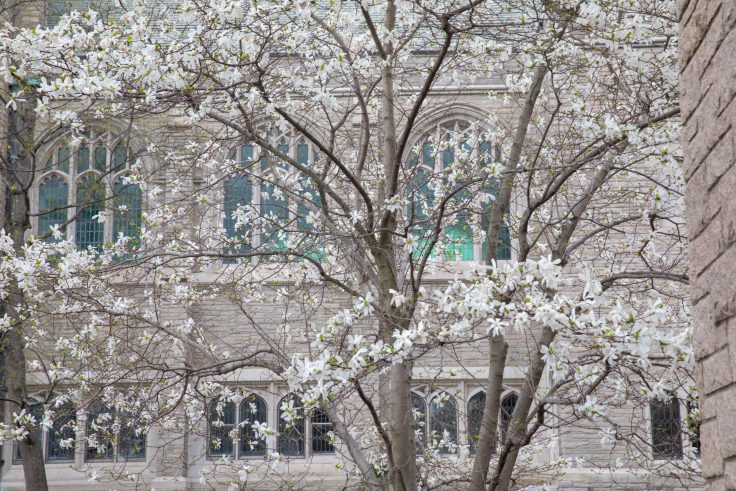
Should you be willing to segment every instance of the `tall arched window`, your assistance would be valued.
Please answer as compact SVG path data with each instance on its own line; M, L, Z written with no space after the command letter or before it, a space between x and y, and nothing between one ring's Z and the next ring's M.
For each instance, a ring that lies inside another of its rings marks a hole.
M52 226L65 224L67 220L74 220L72 228L62 227L64 237L70 230L74 240L80 249L100 250L104 243L116 240L121 233L134 239L130 245L135 245L141 225L142 194L139 186L134 184L124 185L123 179L131 163L126 142L105 132L96 131L83 134L81 145L74 152L66 138L51 150L38 182L38 220L37 233L44 238ZM112 220L100 220L100 214L107 210L112 212ZM45 240L54 240L49 237Z
M267 407L265 401L260 397L253 393L241 402L240 411L240 454L241 458L245 457L262 456L266 454L266 443L264 439L260 438L253 426L254 425L267 422Z
M430 406L430 429L434 439L441 440L446 433L451 443L457 443L457 406L455 400L452 396L443 393L435 396L432 400ZM451 453L450 447L443 445L439 453Z
M409 207L407 216L412 222L412 233L419 238L420 250L429 242L434 231L433 220L430 215L433 210L439 209L434 199L444 199L448 193L453 193L450 201L452 214L445 216L441 239L445 245L443 259L448 260L485 260L487 254L483 242L473 232L473 224L486 232L488 223L487 213L490 208L490 196L497 195L497 184L491 181L485 189L471 191L461 179L457 187L446 186L441 196L436 194L433 188L452 183L447 178L449 169L459 166L486 167L501 159L500 149L478 136L466 121L453 121L439 125L427 135L412 158L410 168L411 175L407 191ZM507 221L503 219L497 247L496 259L510 259L511 248L510 237ZM478 206L485 199L482 195L489 195L486 205Z
M279 406L279 420L278 427L279 431L278 442L278 452L283 455L288 456L304 456L305 448L305 423L302 404L299 398L290 394L281 399Z
M469 449L471 454L474 454L479 439L484 409L486 402L486 396L485 392L479 392L469 399L467 412L468 424L468 431Z
M320 409L314 409L311 416L312 442L312 454L323 453L334 453L334 448L330 434L332 431L332 425L326 412Z
M227 401L217 400L211 402L208 408L209 436L208 455L211 457L222 457L235 458L235 451L233 435L236 424L236 410L235 403Z
M515 409L518 399L518 395L515 393L511 393L502 399L501 404L500 427L501 425L501 441L505 441L507 432L513 417L513 413Z
M417 453L423 454L426 446L427 416L427 407L424 398L414 392L411 393L412 410L415 426L415 433Z
M54 410L55 414L52 427L48 432L47 441L47 461L52 462L69 462L74 461L76 431L76 408L70 403L66 403L59 408Z
M232 153L232 158L238 167L238 173L230 177L224 184L223 224L228 240L226 251L243 253L256 246L264 250L280 251L286 248L287 241L293 240L291 247L313 257L319 256L320 245L314 233L314 228L309 219L309 212L321 208L321 201L315 185L308 176L254 144L246 143ZM300 164L314 168L317 162L315 150L302 138L289 132L275 134L271 142L279 153L286 155ZM235 214L239 207L248 209L259 216L258 226L236 229L237 220ZM290 182L289 190L283 189L283 182ZM294 240L296 232L300 240Z
M652 440L652 454L655 459L681 459L683 455L681 428L680 401L676 397L671 397L668 401L655 400L650 403L651 426Z

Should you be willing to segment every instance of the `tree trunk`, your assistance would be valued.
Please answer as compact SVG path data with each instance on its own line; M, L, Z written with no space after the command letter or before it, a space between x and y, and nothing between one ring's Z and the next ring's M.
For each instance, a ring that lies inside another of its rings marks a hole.
M6 112L7 144L11 146L3 152L5 157L1 171L8 195L6 214L3 218L3 228L12 238L16 255L21 255L24 243L26 230L30 229L29 191L35 168L35 157L33 152L35 121L35 96L29 92L25 103L19 105L18 111ZM6 391L5 397L9 400L7 404L6 415L12 418L12 413L19 413L23 409L29 410L27 405L26 364L24 349L24 323L16 321L19 316L15 309L17 305L23 305L22 293L13 284L8 302L0 307L3 314L7 313L13 322L12 327L2 337L0 357L4 364L2 368ZM48 491L43 456L42 442L38 440L36 433L37 428L30 429L28 438L18 443L22 460L26 489L30 491Z
M500 406L500 398L502 393L505 362L508 350L508 345L501 335L491 337L490 342L489 372L487 384L486 397L479 437L476 446L476 453L472 469L470 490L477 491L484 490L491 458L497 442L498 417Z
M417 480L416 471L416 451L414 423L411 401L411 368L405 363L401 363L390 366L390 386L391 392L390 409L390 431L392 451L394 462L394 467L391 477L391 488L395 491L411 491L415 489Z

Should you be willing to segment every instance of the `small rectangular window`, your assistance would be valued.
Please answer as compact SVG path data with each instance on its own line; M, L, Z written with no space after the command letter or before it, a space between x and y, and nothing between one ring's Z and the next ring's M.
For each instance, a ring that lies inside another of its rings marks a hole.
M653 400L650 404L653 457L661 460L682 459L682 447L681 424L679 400L673 396L670 400L666 401Z

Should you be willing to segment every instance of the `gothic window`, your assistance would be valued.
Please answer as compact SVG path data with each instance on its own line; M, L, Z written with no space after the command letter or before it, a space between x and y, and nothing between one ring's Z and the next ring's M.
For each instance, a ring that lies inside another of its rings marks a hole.
M479 439L484 408L486 403L486 396L485 392L480 392L471 397L468 403L467 416L468 420L469 446L470 453L474 454Z
M63 236L67 237L71 232L72 238L80 249L101 250L104 243L117 240L121 233L131 238L131 247L136 245L141 225L142 192L138 184L125 184L125 176L130 165L128 150L125 141L113 139L107 132L92 132L83 134L81 145L73 151L68 141L63 140L50 152L38 182L38 206L37 234L49 242L55 240L50 233L50 227L59 226ZM101 213L111 212L112 220L100 220ZM68 220L72 220L72 227L65 227Z
M426 445L427 417L427 406L424 398L414 392L411 392L412 410L415 426L415 433L417 453L422 454Z
M286 249L287 241L292 240L295 249L315 258L319 256L320 247L309 219L309 212L321 208L321 202L315 185L309 177L256 145L246 143L232 153L232 158L238 167L238 173L225 180L224 191L223 224L227 238L226 252L234 254L244 253L257 246L264 250L280 251ZM296 139L290 134L280 133L271 142L279 153L287 155L301 165L315 167L316 153L302 138ZM242 226L238 229L236 215L239 209L249 211L259 217L258 226ZM296 187L285 190L282 184L286 181L297 183Z
M432 399L430 406L430 428L433 440L440 441L446 434L450 442L457 443L457 436L458 432L457 423L457 405L453 397L443 393L436 396ZM440 453L451 453L450 449L447 445L443 445L440 449Z
M656 459L678 459L682 458L682 442L681 433L680 402L676 397L672 397L667 401L654 400L650 404L651 424L653 457Z
M266 452L266 442L256 431L252 426L267 422L267 407L265 401L260 397L253 393L241 402L240 409L240 457L264 456Z
M518 395L512 392L502 399L501 404L500 424L501 428L501 442L505 441L507 432L512 421L513 415L518 399Z
M55 414L52 426L49 430L47 438L46 458L48 462L69 462L74 461L75 449L76 423L76 410L72 404L66 403L59 408L54 410Z
M234 434L236 425L236 410L235 403L221 400L216 400L211 402L208 409L209 435L208 456L220 458L223 457L235 458Z
M287 395L279 402L278 445L278 452L283 455L288 456L304 456L305 448L305 423L302 404L299 398L293 395Z
M326 412L319 409L314 409L311 416L312 442L312 454L325 453L334 453L334 448L330 434L332 431L332 425Z
M434 190L447 182L446 171L458 163L469 163L477 162L482 166L490 166L493 162L501 159L500 149L489 142L481 140L470 133L469 125L461 120L440 125L426 137L426 141L419 146L410 162L410 170L411 174L407 191L408 205L407 216L411 223L412 233L418 238L420 254L430 241L434 231L431 215L436 205L435 198L441 199ZM485 260L487 253L483 241L478 240L473 232L473 222L486 232L488 223L487 213L483 213L477 220L473 220L473 215L477 213L477 201L485 194L492 196L497 195L498 186L492 181L481 193L473 195L469 189L464 188L445 191L454 193L450 202L454 211L444 218L445 224L442 238L445 244L443 259L451 261ZM502 221L496 255L496 259L510 259L510 235L507 222ZM436 257L435 251L431 251L430 256Z

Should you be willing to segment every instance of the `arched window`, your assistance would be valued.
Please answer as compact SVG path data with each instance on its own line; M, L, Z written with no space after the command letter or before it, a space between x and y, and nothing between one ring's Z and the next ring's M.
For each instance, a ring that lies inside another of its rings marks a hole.
M57 174L53 173L47 175L41 182L39 189L39 205L38 232L46 241L50 242L55 240L50 232L50 228L56 225L60 226L63 235L66 235L66 225L68 209L68 198L69 192L67 182Z
M241 402L240 409L240 457L264 456L266 452L266 443L264 439L260 438L253 426L258 424L267 422L267 407L265 401L260 397L253 393Z
M235 403L219 400L215 400L210 403L208 410L209 436L208 455L211 457L226 457L235 458L234 436L236 413Z
M283 455L288 456L304 456L305 448L305 424L302 404L299 398L293 395L287 395L279 402L279 420L278 427L279 431L278 442L278 452Z
M330 434L332 431L332 425L326 412L319 409L314 409L311 416L312 440L312 454L323 453L334 453L334 448Z
M479 392L469 399L467 411L469 448L471 454L474 454L479 439L484 409L486 402L486 396L485 392Z
M414 392L411 392L412 410L415 426L415 434L417 451L418 455L423 453L426 445L427 407L424 398Z
M452 443L457 443L457 406L454 398L447 394L443 393L435 396L432 400L430 406L430 426L432 437L438 441L446 434ZM444 444L439 453L451 453L451 450Z
M518 399L518 395L515 393L511 393L502 399L501 404L501 413L500 417L501 425L501 441L505 441L507 432L513 417L513 413L515 409Z
M668 401L654 400L650 404L651 423L653 458L658 459L681 459L683 454L682 449L680 402L676 397L672 397Z
M314 233L314 227L309 218L310 208L321 209L321 199L311 178L256 145L246 143L232 153L232 157L239 169L238 173L229 178L224 185L224 217L223 224L228 241L226 251L233 253L243 253L258 245L264 250L280 251L286 248L287 241L297 238L293 235L298 232L298 237L290 246L313 257L318 257L321 246ZM292 133L276 133L271 142L279 153L288 156L299 164L313 168L316 164L316 151L302 138L296 139ZM239 207L248 207L259 216L259 226L236 229L237 220L234 215ZM283 189L284 181L298 184L296 188Z
M121 233L132 238L131 246L135 245L140 231L142 200L141 188L135 184L124 185L123 178L131 163L126 142L112 137L109 133L96 131L83 134L81 145L74 152L65 138L50 152L38 183L38 234L43 237L53 225L64 225L69 218L74 220L72 228L62 227L62 233L66 236L68 231L73 232L73 238L80 249L100 250L105 242L116 240ZM100 214L112 207L112 220L100 220ZM72 203L69 213L66 208ZM49 237L45 240L54 240Z
M430 242L434 229L430 215L437 205L434 199L443 199L447 193L452 192L451 204L452 214L444 217L444 227L441 238L445 242L444 260L486 260L487 252L483 242L473 232L473 223L486 233L491 200L490 196L486 205L478 207L485 199L482 195L496 196L498 189L497 183L491 181L485 189L472 191L462 182L455 188L448 187L442 196L436 195L434 188L441 184L447 184L447 169L458 166L488 166L501 159L500 148L482 139L480 135L473 134L470 125L463 121L454 121L440 125L427 135L425 142L418 146L420 155L415 154L412 158L410 168L411 174L407 191L409 207L407 216L411 221L412 234L419 238L419 249ZM495 259L510 259L511 250L510 235L507 222L502 220Z
M55 415L52 426L49 430L47 440L47 461L52 462L62 462L73 461L75 452L76 422L76 410L72 404L66 403L59 408L54 410Z
M114 433L115 415L114 409L101 402L96 402L91 407L87 416L86 435L86 460L91 461L104 461L113 460L115 435Z

